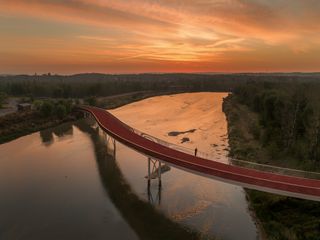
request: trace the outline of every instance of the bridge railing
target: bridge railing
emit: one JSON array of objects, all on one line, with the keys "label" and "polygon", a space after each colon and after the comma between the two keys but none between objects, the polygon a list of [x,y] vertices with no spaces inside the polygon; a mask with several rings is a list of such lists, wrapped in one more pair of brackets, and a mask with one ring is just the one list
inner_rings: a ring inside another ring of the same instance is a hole
[{"label": "bridge railing", "polygon": [[277,166],[267,164],[263,164],[249,161],[231,158],[229,158],[229,160],[230,164],[239,166],[247,168],[255,169],[261,171],[275,173],[283,175],[293,176],[298,177],[314,179],[320,179],[320,172],[318,172],[303,170],[288,168]]},{"label": "bridge railing", "polygon": [[[275,173],[279,174],[284,175],[299,177],[314,179],[320,179],[320,172],[316,172],[300,170],[275,166],[274,165],[264,164],[243,160],[232,158],[228,158],[230,164],[253,169],[261,171]],[[167,147],[192,155],[194,155],[194,150],[186,147],[168,142],[141,131],[137,129],[131,127],[125,123],[121,121],[112,115],[110,115],[120,121],[123,126],[133,132],[145,138]],[[216,161],[216,155],[200,151],[197,151],[197,156],[206,159]]]},{"label": "bridge railing", "polygon": [[[133,128],[115,117],[111,114],[111,116],[117,119],[117,121],[120,121],[123,126],[129,130],[147,139],[155,142],[164,146],[169,147],[182,152],[193,155],[194,154],[194,150],[186,147],[171,143],[170,143],[159,138],[153,136],[147,133],[141,131],[137,129]],[[198,151],[197,156],[200,156],[201,154],[201,157],[208,158],[209,156],[210,155],[203,152]]]},{"label": "bridge railing", "polygon": [[[272,165],[264,164],[248,161],[232,158],[228,158],[230,164],[252,169],[284,175],[299,177],[314,179],[320,179],[320,173],[318,172],[307,171],[295,169],[280,167]],[[125,124],[130,130],[139,135],[145,138],[167,147],[192,155],[194,155],[194,150],[186,147],[168,142],[163,140],[141,131],[133,128]],[[216,161],[216,155],[200,151],[198,151],[197,156],[205,159],[212,160]]]},{"label": "bridge railing", "polygon": [[136,129],[130,129],[135,133],[147,139],[155,142],[164,146],[172,148],[179,151],[184,152],[188,154],[192,154],[195,152],[192,149],[181,146],[176,144],[170,143],[159,138],[158,138],[146,133]]}]

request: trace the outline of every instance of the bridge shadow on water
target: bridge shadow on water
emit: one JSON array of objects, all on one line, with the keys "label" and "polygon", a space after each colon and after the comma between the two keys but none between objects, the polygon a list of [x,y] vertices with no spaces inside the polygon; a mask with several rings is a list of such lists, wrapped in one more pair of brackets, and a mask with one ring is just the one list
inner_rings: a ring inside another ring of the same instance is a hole
[{"label": "bridge shadow on water", "polygon": [[109,151],[106,143],[99,134],[98,129],[93,128],[87,123],[83,121],[79,121],[73,124],[83,132],[89,134],[93,144],[100,178],[106,192],[123,217],[141,239],[190,239],[207,239],[209,238],[196,231],[171,220],[149,203],[142,200],[133,192],[130,186],[126,181],[122,174],[120,169],[113,155]]}]

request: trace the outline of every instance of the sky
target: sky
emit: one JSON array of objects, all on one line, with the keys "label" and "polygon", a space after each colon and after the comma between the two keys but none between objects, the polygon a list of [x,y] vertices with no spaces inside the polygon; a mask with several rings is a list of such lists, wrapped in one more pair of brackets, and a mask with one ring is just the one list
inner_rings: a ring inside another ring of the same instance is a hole
[{"label": "sky", "polygon": [[84,72],[119,73],[166,72],[309,72],[320,71],[320,0],[115,0],[0,0],[0,74],[35,73],[55,73],[68,74]]}]

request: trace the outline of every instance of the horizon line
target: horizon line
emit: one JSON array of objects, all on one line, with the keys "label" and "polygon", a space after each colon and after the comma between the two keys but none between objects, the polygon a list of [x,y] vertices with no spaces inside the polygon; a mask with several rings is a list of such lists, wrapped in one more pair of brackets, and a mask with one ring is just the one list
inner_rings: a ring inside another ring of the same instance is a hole
[{"label": "horizon line", "polygon": [[39,73],[35,72],[34,74],[26,73],[0,73],[0,76],[70,76],[91,74],[110,75],[145,75],[143,74],[160,75],[171,74],[171,75],[175,74],[196,75],[196,74],[203,75],[217,75],[221,74],[223,75],[244,74],[320,74],[320,71],[240,71],[238,72],[140,72],[116,73],[108,72],[110,73],[102,72],[90,72],[66,73],[68,74],[61,73],[49,72]]}]

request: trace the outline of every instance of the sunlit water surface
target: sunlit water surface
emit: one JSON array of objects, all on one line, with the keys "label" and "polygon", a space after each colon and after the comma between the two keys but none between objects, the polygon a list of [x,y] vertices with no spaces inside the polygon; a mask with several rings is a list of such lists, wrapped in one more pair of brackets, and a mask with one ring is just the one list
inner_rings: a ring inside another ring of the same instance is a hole
[{"label": "sunlit water surface", "polygon": [[[110,183],[113,177],[101,162],[97,152],[107,148],[97,144],[97,130],[92,132],[88,122],[79,122],[74,124],[65,124],[58,127],[26,136],[0,146],[0,239],[107,239],[138,239],[141,233],[128,218],[128,214],[122,205],[114,201],[116,195],[124,189],[115,190]],[[142,201],[149,202],[173,221],[197,230],[206,235],[222,239],[258,239],[258,232],[248,209],[248,205],[242,188],[188,173],[173,167],[162,175],[162,186],[160,190],[156,179],[151,182],[151,193],[148,194],[146,177],[147,171],[147,158],[123,145],[116,142],[116,160],[114,164],[119,167],[121,173],[134,192]],[[215,156],[218,161],[227,162],[228,141],[226,120],[221,108],[222,100],[226,93],[192,93],[155,97],[121,107],[112,111],[121,120],[138,129],[170,142],[193,149],[196,147]],[[173,131],[184,132],[192,129],[196,131],[169,137],[168,133]],[[181,143],[181,138],[189,138],[187,142]]]}]

